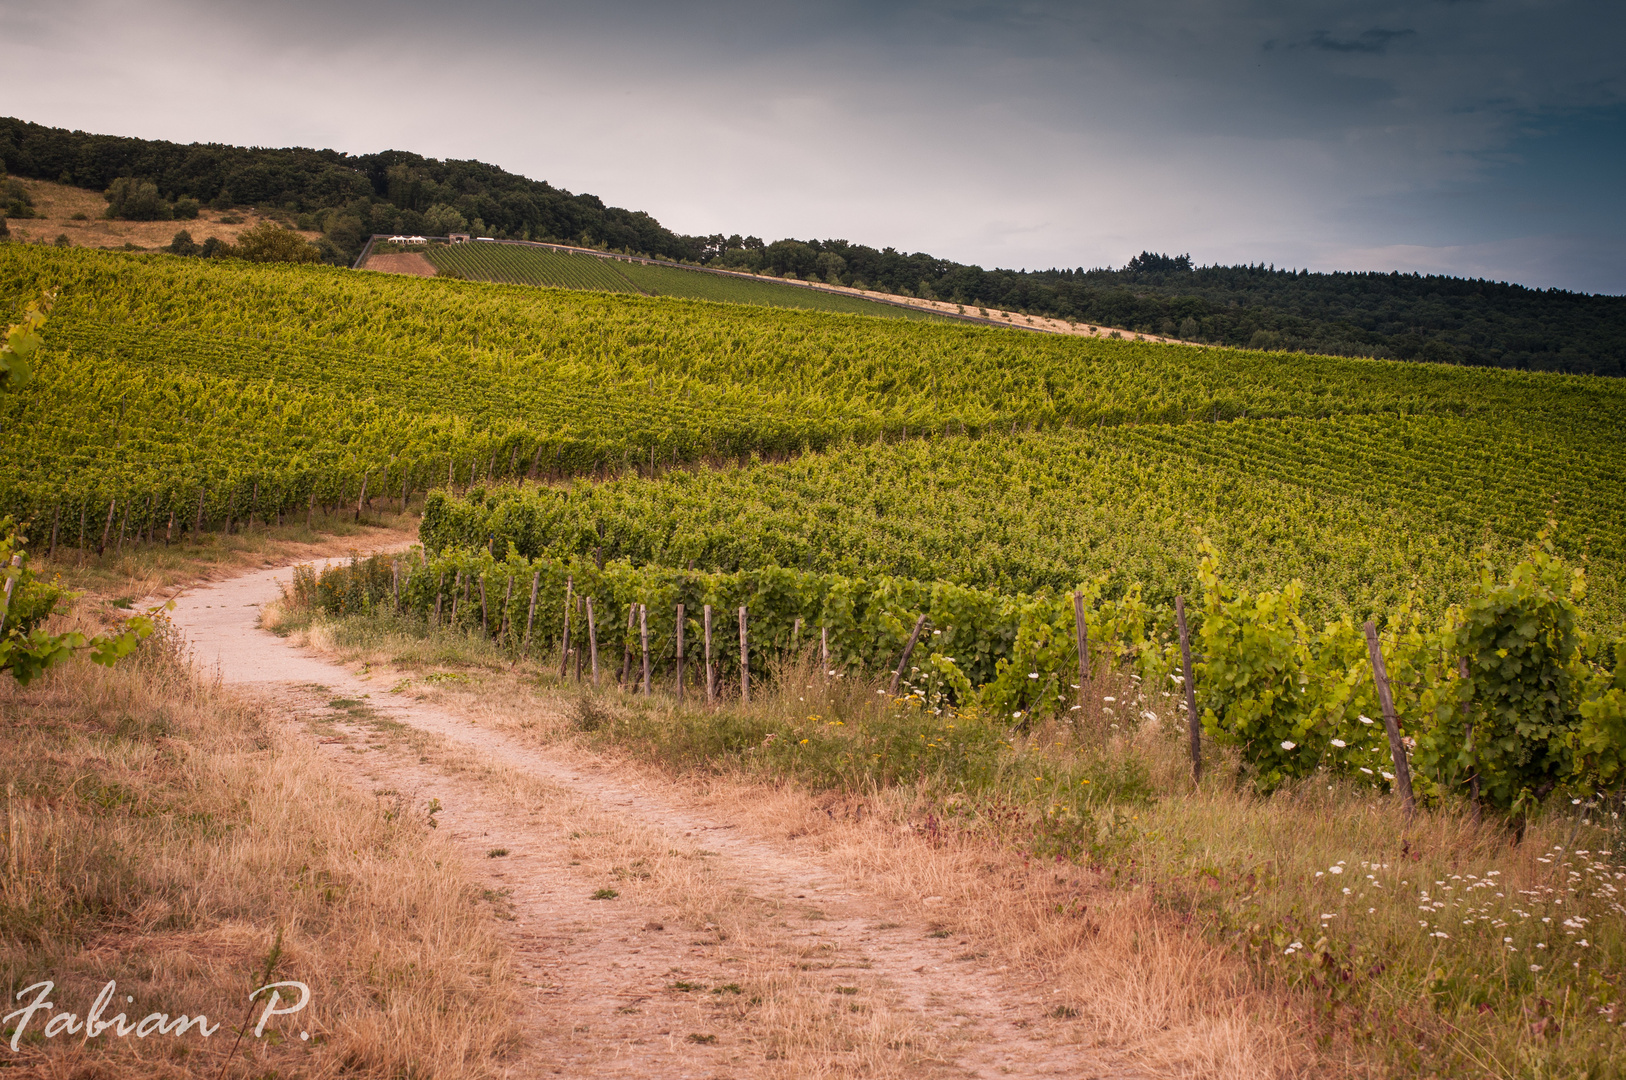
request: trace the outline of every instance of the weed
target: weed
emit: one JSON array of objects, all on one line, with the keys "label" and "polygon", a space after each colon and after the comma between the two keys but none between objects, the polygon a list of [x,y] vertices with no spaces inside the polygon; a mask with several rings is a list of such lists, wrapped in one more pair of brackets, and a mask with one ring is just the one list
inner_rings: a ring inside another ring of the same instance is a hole
[{"label": "weed", "polygon": [[619,895],[618,891],[612,888],[605,887],[594,891],[591,896],[591,900],[611,900],[616,899]]}]

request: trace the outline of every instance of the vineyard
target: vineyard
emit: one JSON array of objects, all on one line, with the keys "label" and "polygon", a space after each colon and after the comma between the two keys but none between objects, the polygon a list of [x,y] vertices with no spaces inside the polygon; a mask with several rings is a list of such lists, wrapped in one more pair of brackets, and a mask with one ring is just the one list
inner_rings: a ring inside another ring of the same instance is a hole
[{"label": "vineyard", "polygon": [[1510,558],[1553,518],[1557,552],[1590,566],[1589,626],[1625,626],[1622,468],[1626,386],[1593,378],[1189,348],[638,296],[357,274],[324,267],[253,266],[11,245],[0,247],[0,294],[15,302],[60,289],[31,391],[5,401],[0,440],[17,468],[0,482],[0,510],[28,520],[37,543],[87,548],[248,523],[521,478],[569,485],[487,495],[431,515],[424,534],[434,550],[496,538],[526,557],[602,557],[726,572],[781,566],[822,573],[886,575],[1019,594],[1099,580],[1107,598],[1139,590],[1155,606],[1195,591],[1198,536],[1218,542],[1238,585],[1261,590],[1304,579],[1307,610],[1318,617],[1383,612],[1408,601],[1437,614],[1472,588],[1483,549]]},{"label": "vineyard", "polygon": [[903,307],[871,302],[864,299],[739,276],[711,273],[626,259],[612,259],[586,254],[575,254],[548,247],[485,242],[452,245],[432,244],[424,252],[440,275],[466,280],[628,293],[776,307],[932,321],[933,315]]}]

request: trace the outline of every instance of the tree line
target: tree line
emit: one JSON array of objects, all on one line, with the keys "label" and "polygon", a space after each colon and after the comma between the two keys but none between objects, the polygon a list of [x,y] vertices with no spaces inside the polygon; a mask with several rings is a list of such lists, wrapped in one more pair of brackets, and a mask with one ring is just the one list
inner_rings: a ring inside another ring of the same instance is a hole
[{"label": "tree line", "polygon": [[117,214],[185,218],[204,205],[220,210],[244,205],[278,213],[300,229],[322,231],[318,252],[328,263],[347,264],[374,232],[440,235],[459,230],[504,239],[561,241],[706,265],[944,300],[972,308],[998,308],[1229,346],[1626,376],[1626,299],[1474,279],[1398,273],[1318,273],[1265,266],[1195,266],[1189,255],[1140,254],[1122,268],[993,269],[836,239],[764,241],[751,235],[686,236],[667,229],[648,213],[607,206],[592,194],[577,194],[476,161],[438,160],[399,150],[363,155],[301,148],[273,149],[178,143],[90,134],[0,117],[0,170],[106,192]]}]

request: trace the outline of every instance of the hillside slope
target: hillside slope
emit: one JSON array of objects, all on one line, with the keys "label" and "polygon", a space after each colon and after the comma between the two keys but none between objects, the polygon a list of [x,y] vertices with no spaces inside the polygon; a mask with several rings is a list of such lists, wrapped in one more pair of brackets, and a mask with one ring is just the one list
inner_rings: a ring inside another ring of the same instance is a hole
[{"label": "hillside slope", "polygon": [[680,236],[645,212],[626,210],[476,161],[439,161],[400,150],[355,156],[332,150],[247,148],[144,140],[75,132],[0,117],[0,166],[22,176],[70,183],[100,192],[121,176],[151,179],[167,200],[186,196],[220,208],[238,205],[275,208],[302,229],[320,231],[329,261],[349,264],[372,233],[443,234],[461,228],[496,237],[562,241],[698,263],[825,281],[1225,345],[1620,376],[1626,373],[1626,299],[1439,276],[1291,271],[1257,266],[1193,268],[1189,258],[1142,254],[1120,269],[988,270],[935,256],[836,240],[763,240],[739,235]]}]

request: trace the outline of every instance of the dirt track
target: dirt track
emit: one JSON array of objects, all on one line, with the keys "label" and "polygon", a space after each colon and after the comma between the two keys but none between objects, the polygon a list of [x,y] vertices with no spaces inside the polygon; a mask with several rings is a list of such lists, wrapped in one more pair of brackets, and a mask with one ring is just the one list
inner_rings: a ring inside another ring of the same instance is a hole
[{"label": "dirt track", "polygon": [[[1087,1046],[1089,1033],[1050,1018],[1049,991],[982,963],[975,942],[930,936],[933,896],[907,906],[866,894],[808,852],[751,831],[751,821],[722,820],[676,788],[633,769],[518,740],[441,707],[394,693],[364,672],[351,672],[256,627],[259,610],[291,575],[283,567],[199,586],[179,596],[173,618],[192,643],[199,667],[268,700],[304,737],[319,738],[359,786],[418,810],[438,798],[438,816],[476,876],[488,881],[528,987],[524,1048],[511,1064],[512,1075],[667,1077],[797,1075],[796,1060],[825,1065],[805,1074],[1093,1077],[1140,1075]],[[702,921],[709,904],[735,913],[726,927]],[[377,732],[396,723],[411,735],[393,742]],[[609,882],[621,893],[609,902],[591,897]],[[805,1009],[810,1018],[788,1021],[774,1010]]]}]

